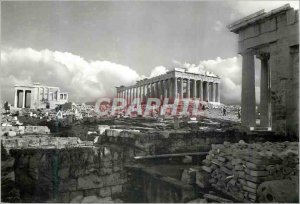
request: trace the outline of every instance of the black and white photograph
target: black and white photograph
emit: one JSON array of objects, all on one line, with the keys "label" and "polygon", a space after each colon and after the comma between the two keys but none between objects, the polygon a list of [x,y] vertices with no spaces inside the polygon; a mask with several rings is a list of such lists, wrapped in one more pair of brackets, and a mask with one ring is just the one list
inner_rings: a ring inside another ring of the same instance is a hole
[{"label": "black and white photograph", "polygon": [[121,0],[117,1],[85,0],[21,1],[1,0],[1,64],[0,68],[1,140],[1,203],[299,203],[299,1],[251,0],[217,0],[173,1],[169,0],[137,1]]}]

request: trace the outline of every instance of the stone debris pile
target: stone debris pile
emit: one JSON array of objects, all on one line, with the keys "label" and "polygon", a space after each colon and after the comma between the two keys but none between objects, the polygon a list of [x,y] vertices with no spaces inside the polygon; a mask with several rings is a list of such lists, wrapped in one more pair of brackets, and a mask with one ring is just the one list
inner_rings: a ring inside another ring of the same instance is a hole
[{"label": "stone debris pile", "polygon": [[202,170],[206,172],[209,179],[208,181],[211,186],[236,199],[239,201],[254,202],[256,201],[258,196],[257,193],[258,186],[265,181],[288,179],[295,175],[298,176],[299,167],[298,146],[298,142],[291,142],[273,143],[269,142],[261,143],[248,144],[241,140],[239,143],[234,143],[224,142],[224,144],[217,144],[213,145],[211,150],[203,162]]}]

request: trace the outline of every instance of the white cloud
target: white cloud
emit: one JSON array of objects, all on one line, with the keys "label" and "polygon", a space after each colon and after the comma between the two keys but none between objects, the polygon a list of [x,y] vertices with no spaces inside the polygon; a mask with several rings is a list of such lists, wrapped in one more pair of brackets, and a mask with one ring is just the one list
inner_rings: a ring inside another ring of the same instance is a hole
[{"label": "white cloud", "polygon": [[158,76],[164,74],[168,71],[169,71],[166,67],[162,66],[157,66],[151,71],[150,75],[150,79],[152,77]]},{"label": "white cloud", "polygon": [[70,53],[46,50],[39,51],[29,48],[24,49],[6,48],[1,51],[1,85],[2,97],[8,98],[12,103],[13,97],[13,86],[16,84],[31,84],[35,82],[39,82],[46,85],[59,86],[61,90],[70,92],[70,99],[78,101],[87,101],[96,99],[98,97],[106,97],[113,96],[115,92],[115,86],[132,84],[141,77],[135,71],[126,66],[107,61],[88,61],[81,57]]},{"label": "white cloud", "polygon": [[[219,57],[213,60],[208,60],[200,61],[199,65],[184,63],[184,67],[188,68],[189,72],[201,73],[205,73],[209,72],[218,75],[221,79],[221,102],[228,104],[238,104],[241,102],[241,98],[242,66],[242,57],[240,56],[235,57],[223,59]],[[256,97],[256,102],[259,103],[260,88],[259,86],[260,72],[259,74],[260,66],[259,62],[255,59],[255,68],[256,66],[255,73],[256,85],[255,89]]]},{"label": "white cloud", "polygon": [[192,66],[192,70],[195,72],[203,73],[204,72],[211,72],[217,75],[221,78],[221,101],[222,103],[235,104],[240,103],[241,97],[241,57],[235,57],[224,59],[218,57],[214,60],[208,60],[200,61],[199,65],[197,66]]},{"label": "white cloud", "polygon": [[221,31],[224,27],[224,25],[221,21],[217,20],[214,25],[213,28],[215,31]]},{"label": "white cloud", "polygon": [[[88,61],[81,57],[70,53],[46,50],[39,51],[29,48],[24,49],[6,48],[1,51],[1,77],[0,75],[2,96],[6,99],[13,101],[13,86],[16,84],[31,84],[34,82],[39,82],[46,85],[59,86],[62,91],[68,91],[70,94],[70,99],[77,101],[88,101],[93,100],[99,97],[107,97],[114,96],[115,92],[115,87],[121,85],[132,85],[138,80],[146,77],[144,75],[140,76],[137,72],[127,66],[122,65],[107,61]],[[198,65],[193,64],[176,62],[177,66],[187,68],[189,72],[193,72],[197,73],[206,74],[207,72],[214,73],[221,77],[221,99],[223,103],[233,104],[240,103],[241,97],[241,57],[235,57],[224,59],[217,57],[216,59],[200,61]],[[165,73],[170,70],[163,66],[157,66],[151,72],[149,77],[154,77]],[[257,83],[257,94],[259,93],[258,89],[259,85]]]},{"label": "white cloud", "polygon": [[273,9],[275,9],[286,4],[288,4],[295,9],[299,9],[299,2],[298,0],[296,1],[228,1],[229,4],[239,12],[243,15],[249,15],[263,9],[267,12]]}]

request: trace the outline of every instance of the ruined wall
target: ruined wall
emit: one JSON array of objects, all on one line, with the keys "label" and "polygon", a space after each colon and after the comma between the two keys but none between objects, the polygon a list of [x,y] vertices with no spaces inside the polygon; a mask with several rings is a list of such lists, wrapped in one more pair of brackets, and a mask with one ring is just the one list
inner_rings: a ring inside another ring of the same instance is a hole
[{"label": "ruined wall", "polygon": [[[276,30],[278,38],[275,42],[270,44],[270,56],[271,84],[271,98],[272,120],[272,126],[276,132],[286,132],[289,134],[298,134],[298,126],[299,118],[294,115],[298,105],[298,95],[299,87],[296,83],[299,81],[298,68],[299,59],[298,59],[291,55],[293,51],[291,50],[293,46],[297,47],[295,51],[299,48],[298,42],[294,42],[293,35],[297,34],[298,39],[298,34],[294,32],[298,30],[298,15],[297,15],[291,11],[285,15],[283,14],[278,16],[274,19],[277,23],[277,30]],[[295,18],[292,22],[289,18]]]},{"label": "ruined wall", "polygon": [[1,126],[1,134],[2,136],[6,134],[10,131],[14,131],[17,135],[30,134],[48,134],[50,133],[50,129],[46,126]]},{"label": "ruined wall", "polygon": [[123,192],[123,185],[127,180],[127,175],[123,167],[126,158],[130,158],[133,156],[125,155],[126,149],[101,146],[99,147],[82,147],[55,149],[13,149],[10,151],[15,160],[14,166],[15,170],[16,185],[20,191],[21,202],[44,202],[48,201],[57,202],[68,202],[72,201],[80,202],[88,196],[96,196],[100,198],[106,198],[113,197]]},{"label": "ruined wall", "polygon": [[126,185],[126,192],[131,202],[150,203],[181,203],[186,202],[195,198],[198,195],[192,185],[187,184],[179,180],[163,175],[156,171],[151,170],[146,167],[138,166],[131,166],[127,167],[131,173],[130,173],[128,185]]},{"label": "ruined wall", "polygon": [[6,150],[8,151],[11,149],[32,148],[43,148],[47,149],[52,148],[56,148],[75,147],[90,146],[94,145],[92,141],[80,141],[79,138],[75,137],[58,137],[38,135],[28,135],[24,136],[18,136],[12,137],[6,136],[2,136],[1,141],[1,142]]}]

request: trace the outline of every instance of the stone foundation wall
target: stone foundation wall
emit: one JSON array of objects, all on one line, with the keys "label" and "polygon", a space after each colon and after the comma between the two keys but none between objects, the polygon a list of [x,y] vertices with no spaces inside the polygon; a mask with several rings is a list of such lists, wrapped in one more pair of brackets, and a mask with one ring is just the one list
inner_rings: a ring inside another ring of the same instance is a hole
[{"label": "stone foundation wall", "polygon": [[185,183],[181,181],[162,174],[156,171],[151,170],[146,167],[135,165],[137,166],[128,166],[131,175],[129,178],[130,182],[126,186],[126,192],[131,202],[148,203],[181,203],[186,202],[193,199],[197,197],[197,194],[193,186]]},{"label": "stone foundation wall", "polygon": [[[100,146],[102,147],[80,147],[57,149],[12,149],[10,152],[15,159],[15,171],[16,185],[19,189],[22,202],[44,202],[48,201],[57,202],[68,202],[72,201],[81,202],[86,196],[96,196],[100,198],[113,197],[123,193],[123,186],[127,180],[127,174],[123,167],[125,159],[124,149],[115,147]],[[130,154],[125,156],[129,158]]]},{"label": "stone foundation wall", "polygon": [[47,148],[45,149],[54,148],[76,147],[92,146],[94,142],[90,141],[82,141],[78,139],[80,138],[74,137],[66,137],[68,138],[60,137],[43,136],[39,135],[27,135],[25,136],[15,136],[17,137],[2,136],[1,141],[6,150],[14,149],[29,148]]},{"label": "stone foundation wall", "polygon": [[14,131],[17,135],[30,134],[48,134],[50,133],[50,129],[46,126],[1,126],[1,135],[3,136],[7,134],[8,134],[9,131]]},{"label": "stone foundation wall", "polygon": [[153,154],[166,154],[170,153],[191,152],[205,152],[210,150],[212,144],[221,144],[225,141],[233,142],[238,142],[239,140],[243,140],[249,143],[260,141],[281,141],[285,138],[276,136],[271,133],[260,136],[255,134],[251,135],[246,135],[239,132],[231,131],[218,132],[214,131],[208,132],[194,131],[196,132],[186,131],[181,131],[175,132],[167,131],[163,131],[151,133],[146,133],[132,132],[124,130],[115,130],[111,129],[106,131],[107,134],[101,135],[98,139],[98,143],[103,144],[124,144],[135,147],[135,152],[136,156],[146,155]]}]

